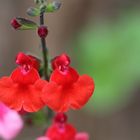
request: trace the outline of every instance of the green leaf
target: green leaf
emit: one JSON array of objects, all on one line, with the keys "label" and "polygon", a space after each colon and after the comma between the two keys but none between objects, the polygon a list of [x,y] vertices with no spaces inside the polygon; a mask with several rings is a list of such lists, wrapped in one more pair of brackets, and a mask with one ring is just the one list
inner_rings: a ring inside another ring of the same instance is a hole
[{"label": "green leaf", "polygon": [[32,17],[36,16],[39,16],[40,14],[40,9],[32,7],[27,10],[27,14],[30,16],[34,16]]},{"label": "green leaf", "polygon": [[23,30],[36,29],[38,26],[36,23],[30,20],[23,18],[18,17],[18,18],[15,19],[21,24],[21,27],[17,30]]}]

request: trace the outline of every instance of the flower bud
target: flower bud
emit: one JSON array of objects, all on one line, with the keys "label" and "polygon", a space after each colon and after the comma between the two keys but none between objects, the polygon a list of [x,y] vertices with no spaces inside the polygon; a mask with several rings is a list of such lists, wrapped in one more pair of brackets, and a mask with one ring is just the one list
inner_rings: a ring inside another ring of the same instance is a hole
[{"label": "flower bud", "polygon": [[54,2],[48,4],[46,8],[46,12],[53,12],[57,10],[59,10],[60,6],[61,8],[61,3],[59,2],[54,1]]},{"label": "flower bud", "polygon": [[54,121],[56,123],[66,123],[67,121],[67,116],[63,113],[59,113],[55,116]]},{"label": "flower bud", "polygon": [[11,20],[11,24],[14,29],[17,29],[21,27],[22,25],[18,22],[19,21],[15,18]]},{"label": "flower bud", "polygon": [[40,11],[39,8],[30,7],[27,11],[27,14],[30,16],[34,17],[35,16],[39,16],[40,15]]},{"label": "flower bud", "polygon": [[16,18],[15,18],[11,20],[11,24],[14,29],[21,30],[27,30],[36,29],[38,26],[36,23],[30,20],[24,18],[18,17]]},{"label": "flower bud", "polygon": [[38,29],[38,34],[41,38],[45,38],[48,34],[48,30],[46,26],[40,26]]}]

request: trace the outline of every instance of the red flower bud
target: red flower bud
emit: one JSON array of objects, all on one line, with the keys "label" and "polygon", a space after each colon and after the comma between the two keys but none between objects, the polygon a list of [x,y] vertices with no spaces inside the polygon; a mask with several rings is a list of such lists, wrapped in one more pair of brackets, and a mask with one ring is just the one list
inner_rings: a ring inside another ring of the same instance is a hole
[{"label": "red flower bud", "polygon": [[14,29],[17,29],[22,26],[17,20],[16,18],[15,18],[11,20],[11,24]]},{"label": "red flower bud", "polygon": [[40,26],[38,29],[38,34],[41,38],[45,38],[48,34],[48,30],[46,26]]},{"label": "red flower bud", "polygon": [[63,113],[57,113],[57,114],[54,119],[54,122],[57,123],[66,123],[67,121],[67,116]]}]

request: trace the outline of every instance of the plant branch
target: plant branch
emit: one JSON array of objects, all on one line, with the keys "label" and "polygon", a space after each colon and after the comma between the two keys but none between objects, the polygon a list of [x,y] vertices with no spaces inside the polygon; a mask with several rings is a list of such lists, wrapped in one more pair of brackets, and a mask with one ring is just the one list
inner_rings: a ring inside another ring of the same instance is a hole
[{"label": "plant branch", "polygon": [[[41,44],[43,56],[44,66],[44,76],[45,80],[49,80],[48,66],[48,60],[47,56],[48,52],[46,45],[46,41],[45,38],[41,38]],[[43,11],[40,15],[40,25],[44,25],[44,14]]]},{"label": "plant branch", "polygon": [[[49,80],[49,77],[50,79],[48,64],[49,66],[48,62],[49,64],[47,56],[48,54],[47,45],[46,47],[46,42],[45,38],[41,38],[41,44],[43,56],[44,66],[44,76],[45,80]],[[44,12],[41,12],[40,15],[40,25],[44,25]],[[52,110],[49,108],[48,107],[47,113],[48,119],[52,118],[53,114]]]}]

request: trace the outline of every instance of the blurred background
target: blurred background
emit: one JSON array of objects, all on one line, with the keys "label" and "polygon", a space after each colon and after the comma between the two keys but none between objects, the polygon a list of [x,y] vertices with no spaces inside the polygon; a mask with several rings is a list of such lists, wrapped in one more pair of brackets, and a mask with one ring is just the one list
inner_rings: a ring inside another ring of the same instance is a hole
[{"label": "blurred background", "polygon": [[[72,65],[77,68],[80,74],[84,74],[85,73],[93,77],[95,82],[96,88],[93,97],[83,109],[79,111],[69,111],[69,121],[74,124],[79,131],[87,131],[90,135],[90,140],[140,140],[140,9],[140,0],[62,0],[62,6],[59,11],[53,14],[48,14],[45,21],[49,30],[49,34],[47,38],[47,44],[50,54],[50,58],[51,58],[64,52],[68,53],[72,58]],[[26,14],[26,9],[31,6],[34,6],[33,0],[0,0],[0,70],[0,76],[9,75],[15,66],[16,66],[14,61],[16,54],[20,51],[29,52],[41,56],[40,54],[41,50],[39,46],[39,39],[35,31],[16,31],[11,28],[10,21],[13,17],[18,16],[29,18]],[[29,140],[34,139],[38,136],[42,135],[46,126],[27,126],[16,140]],[[38,21],[37,17],[32,20]]]}]

